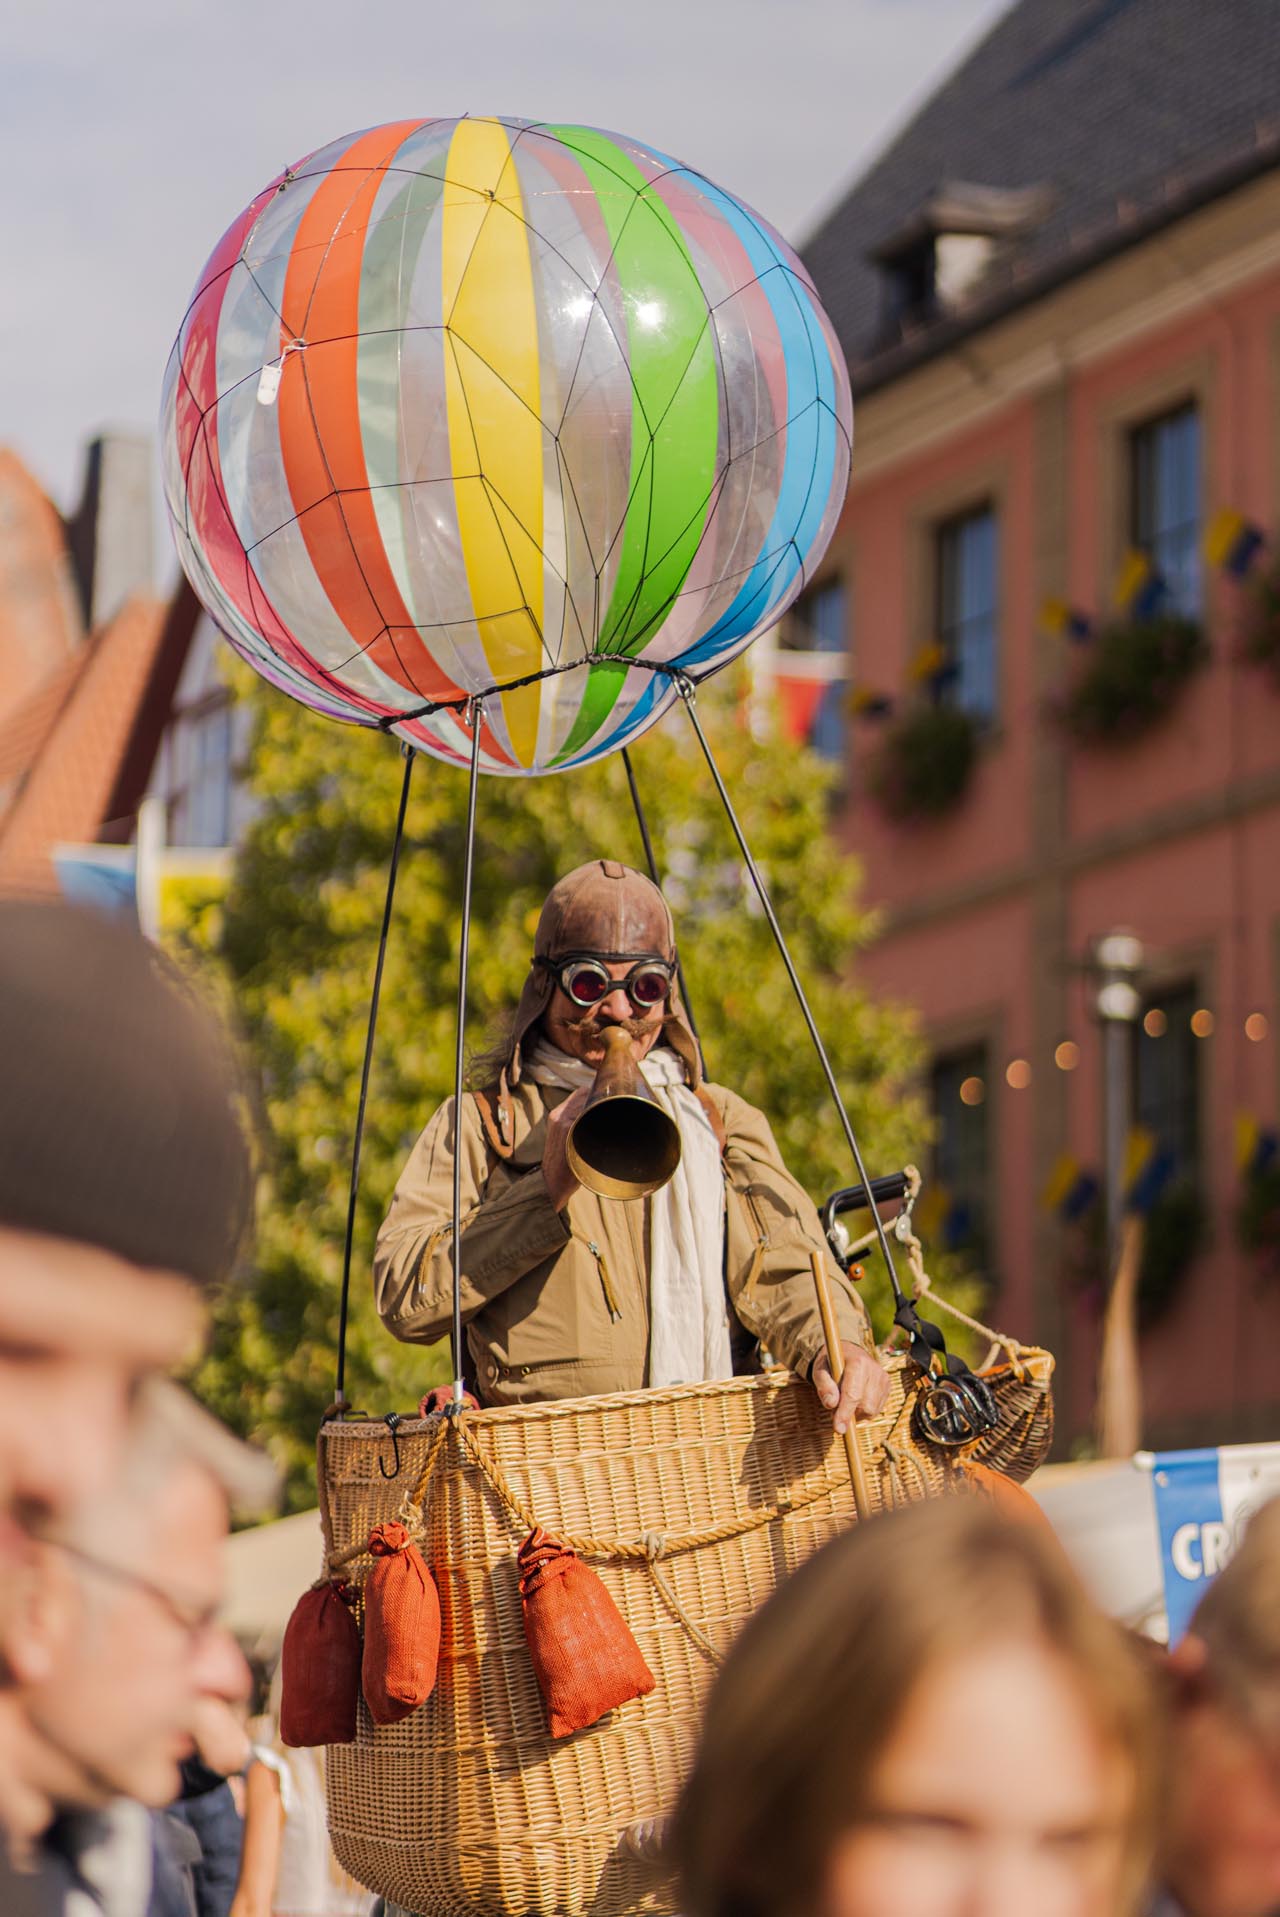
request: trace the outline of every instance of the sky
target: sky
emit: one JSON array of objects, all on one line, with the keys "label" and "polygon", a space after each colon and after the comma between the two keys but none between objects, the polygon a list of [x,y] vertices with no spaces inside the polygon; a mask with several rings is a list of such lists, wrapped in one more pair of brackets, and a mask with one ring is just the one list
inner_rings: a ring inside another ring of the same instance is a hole
[{"label": "sky", "polygon": [[0,29],[0,383],[0,443],[14,447],[61,508],[75,505],[84,442],[106,427],[152,432],[167,353],[203,261],[242,206],[286,163],[346,132],[402,117],[494,113],[582,122],[633,135],[695,166],[757,208],[796,244],[1007,6],[1010,0],[567,0],[152,0],[49,0],[44,5],[7,8]]}]

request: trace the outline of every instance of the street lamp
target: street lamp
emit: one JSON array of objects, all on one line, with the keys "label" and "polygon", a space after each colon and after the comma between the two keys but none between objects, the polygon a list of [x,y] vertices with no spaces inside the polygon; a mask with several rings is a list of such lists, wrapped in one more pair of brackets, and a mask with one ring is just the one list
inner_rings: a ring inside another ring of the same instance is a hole
[{"label": "street lamp", "polygon": [[1140,1016],[1141,1002],[1136,980],[1145,962],[1142,943],[1134,933],[1118,929],[1099,938],[1093,947],[1093,962],[1098,981],[1095,1006],[1103,1027],[1104,1141],[1106,1167],[1106,1224],[1109,1269],[1114,1269],[1123,1210],[1126,1143],[1131,1124],[1133,1103],[1131,1030]]}]

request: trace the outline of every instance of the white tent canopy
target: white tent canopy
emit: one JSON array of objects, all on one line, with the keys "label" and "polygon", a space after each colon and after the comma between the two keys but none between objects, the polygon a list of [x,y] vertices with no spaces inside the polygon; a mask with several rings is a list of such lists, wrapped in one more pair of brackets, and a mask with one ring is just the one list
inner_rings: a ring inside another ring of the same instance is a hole
[{"label": "white tent canopy", "polygon": [[313,1509],[234,1534],[227,1543],[227,1592],[222,1615],[224,1623],[246,1649],[259,1656],[270,1657],[278,1650],[288,1618],[299,1597],[322,1572],[324,1550],[319,1512]]}]

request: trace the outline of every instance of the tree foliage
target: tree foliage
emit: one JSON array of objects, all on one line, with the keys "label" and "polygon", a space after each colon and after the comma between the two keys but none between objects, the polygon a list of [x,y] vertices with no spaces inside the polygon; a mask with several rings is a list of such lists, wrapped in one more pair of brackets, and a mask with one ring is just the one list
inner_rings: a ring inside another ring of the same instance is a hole
[{"label": "tree foliage", "polygon": [[[252,1080],[261,1148],[260,1202],[250,1273],[220,1302],[211,1351],[194,1380],[204,1400],[236,1427],[268,1442],[286,1466],[291,1507],[313,1497],[313,1433],[333,1390],[350,1157],[368,1007],[404,760],[392,739],[327,724],[257,683],[240,682],[255,711],[249,782],[259,810],[239,852],[221,919],[201,915],[202,939],[241,1027]],[[671,904],[711,1077],[728,1083],[770,1115],[786,1160],[817,1199],[854,1174],[799,1012],[687,721],[679,710],[639,742],[632,757]],[[422,757],[415,762],[384,982],[366,1126],[354,1248],[346,1396],[361,1411],[405,1410],[451,1370],[445,1350],[396,1344],[373,1313],[369,1271],[373,1241],[397,1175],[419,1129],[453,1085],[466,774]],[[703,694],[702,715],[824,1034],[873,1173],[895,1168],[925,1149],[921,1108],[907,1089],[918,1057],[908,1016],[870,1001],[850,968],[872,925],[856,899],[856,868],[828,830],[832,775],[816,757],[782,740],[758,742],[742,727],[732,694]],[[513,1006],[525,974],[539,907],[557,876],[594,855],[644,863],[622,763],[616,755],[590,770],[531,780],[484,779],[480,782],[467,1016],[468,1045],[478,1051]],[[888,1328],[887,1287],[869,1273],[870,1301],[880,1332]]]}]

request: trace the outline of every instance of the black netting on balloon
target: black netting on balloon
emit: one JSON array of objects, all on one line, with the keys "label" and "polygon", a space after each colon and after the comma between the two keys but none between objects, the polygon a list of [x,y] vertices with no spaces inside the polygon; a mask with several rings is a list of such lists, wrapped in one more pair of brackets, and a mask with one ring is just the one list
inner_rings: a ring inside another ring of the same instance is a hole
[{"label": "black netting on balloon", "polygon": [[[576,360],[562,393],[556,394],[553,418],[532,407],[502,373],[455,325],[452,311],[439,326],[417,323],[394,329],[397,336],[439,331],[452,360],[473,446],[478,444],[467,366],[473,363],[501,385],[528,412],[553,447],[562,509],[576,521],[575,535],[590,558],[591,604],[583,607],[564,572],[549,555],[544,544],[486,473],[451,474],[449,483],[474,477],[488,506],[493,530],[504,551],[515,591],[507,608],[483,614],[485,624],[523,617],[537,637],[542,663],[540,670],[484,688],[481,697],[594,664],[672,674],[665,665],[636,658],[631,651],[648,640],[684,598],[730,587],[758,572],[760,605],[764,606],[777,571],[793,553],[803,569],[803,557],[789,536],[768,552],[755,552],[739,571],[724,571],[713,581],[690,585],[686,574],[658,604],[640,608],[653,577],[699,523],[710,523],[734,470],[764,450],[816,408],[827,415],[847,449],[849,437],[835,409],[818,397],[743,443],[734,443],[735,421],[727,401],[728,377],[715,316],[718,309],[778,275],[798,306],[810,293],[786,262],[777,262],[712,303],[693,273],[706,314],[658,417],[650,418],[632,367],[626,338],[620,338],[606,304],[556,241],[540,229],[526,209],[492,196],[477,225],[470,255],[459,275],[454,311],[464,292],[468,266],[491,218],[516,218],[579,284],[594,309],[583,329]],[[414,659],[429,635],[474,628],[475,616],[406,624],[382,606],[361,555],[359,539],[349,517],[348,494],[336,481],[314,400],[304,346],[300,370],[315,446],[329,489],[242,549],[244,600],[254,612],[256,629],[273,654],[283,656],[271,633],[275,622],[250,556],[298,524],[308,513],[327,508],[369,602],[368,636],[354,634],[351,653],[327,669],[336,678],[362,656],[383,645],[389,647],[404,678],[425,702],[411,713],[397,713],[378,723],[394,725],[406,718],[465,706],[467,699],[432,700]],[[562,440],[585,359],[591,324],[598,319],[614,337],[630,389],[634,429],[644,435],[638,457],[633,453],[627,495],[602,551],[593,550],[593,529],[583,505],[583,475],[575,473]],[[694,503],[685,521],[655,549],[653,501],[655,459],[664,423],[710,341],[725,438],[724,453],[704,494]],[[636,583],[626,605],[611,608],[613,635],[603,646],[599,637],[605,611],[603,582],[619,543],[626,535],[638,506],[643,511],[643,535]],[[549,634],[519,586],[521,569],[508,528],[514,528],[562,589],[559,630]],[[228,526],[235,523],[207,443],[211,414],[258,373],[247,375],[220,392],[208,408],[199,409],[182,361],[183,339],[179,334],[179,376],[198,419],[183,475],[189,490],[192,462],[204,459],[206,483],[217,488]],[[316,273],[300,327],[288,330],[279,304],[247,258],[253,232],[251,228],[238,257],[225,271],[241,266],[265,305],[282,327],[306,342],[319,278]],[[374,166],[325,169],[333,173],[351,173],[351,191],[344,204],[346,214],[374,177],[393,173],[450,184],[447,174],[424,168]],[[640,187],[616,173],[619,189],[631,192],[632,201],[615,235],[599,279],[602,285],[615,263],[618,247],[639,205],[663,174]],[[513,131],[512,145],[539,131],[537,125]],[[816,465],[808,477],[804,508],[819,477]],[[197,556],[188,516],[185,523],[191,560]],[[365,337],[358,332],[327,339],[325,345]],[[213,597],[207,566],[199,562],[199,569]],[[573,141],[557,135],[558,143],[577,153]],[[316,177],[300,170],[292,179]],[[378,486],[365,489],[370,494],[388,489]],[[335,239],[344,220],[335,220]],[[410,479],[400,485],[430,484]]]}]

